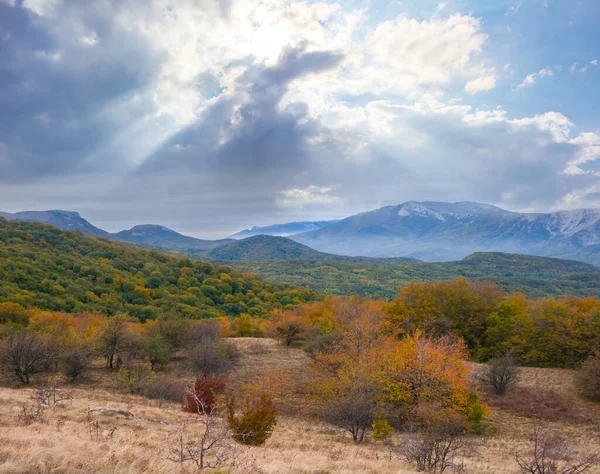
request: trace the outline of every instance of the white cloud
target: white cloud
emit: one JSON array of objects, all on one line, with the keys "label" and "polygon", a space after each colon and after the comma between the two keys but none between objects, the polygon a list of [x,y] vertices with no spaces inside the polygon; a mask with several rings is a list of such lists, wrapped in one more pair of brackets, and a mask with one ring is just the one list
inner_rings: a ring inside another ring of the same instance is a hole
[{"label": "white cloud", "polygon": [[520,90],[533,85],[537,82],[539,77],[552,77],[554,74],[551,69],[544,68],[538,72],[527,75],[526,78],[513,90]]},{"label": "white cloud", "polygon": [[97,45],[98,41],[98,38],[94,35],[84,35],[79,38],[80,43],[81,43],[87,46],[93,46]]},{"label": "white cloud", "polygon": [[496,87],[496,81],[495,76],[484,76],[480,77],[468,82],[465,86],[465,91],[470,93],[475,94],[482,91],[487,91],[492,89]]},{"label": "white cloud", "polygon": [[593,60],[589,62],[591,63],[590,64],[594,66],[598,66],[598,60]]},{"label": "white cloud", "polygon": [[446,19],[434,19],[422,21],[401,16],[394,20],[383,22],[368,36],[366,52],[372,59],[372,63],[377,65],[379,69],[390,73],[390,79],[407,76],[419,84],[432,84],[447,85],[453,77],[478,72],[481,65],[475,61],[482,51],[487,35],[481,32],[481,26],[479,20],[471,16],[453,15]]},{"label": "white cloud", "polygon": [[49,61],[52,62],[58,62],[62,61],[63,57],[63,55],[61,51],[50,52],[42,50],[37,50],[34,54],[36,58]]},{"label": "white cloud", "polygon": [[47,16],[53,16],[55,10],[62,2],[62,0],[23,0],[22,7],[28,9],[33,12],[42,17]]},{"label": "white cloud", "polygon": [[338,198],[330,194],[333,189],[332,187],[323,187],[312,185],[302,188],[294,188],[280,191],[277,201],[278,205],[282,207],[291,207],[313,205],[328,205],[335,204],[339,202]]}]

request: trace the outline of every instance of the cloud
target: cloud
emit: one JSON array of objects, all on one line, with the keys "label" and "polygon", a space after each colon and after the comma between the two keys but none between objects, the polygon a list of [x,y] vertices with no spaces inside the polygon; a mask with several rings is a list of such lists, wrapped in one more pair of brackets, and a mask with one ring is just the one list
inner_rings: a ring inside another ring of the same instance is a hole
[{"label": "cloud", "polygon": [[526,78],[513,90],[521,90],[525,88],[533,85],[537,82],[539,78],[544,77],[552,77],[554,74],[551,69],[543,68],[539,72],[530,74],[526,76]]},{"label": "cloud", "polygon": [[594,66],[598,66],[598,60],[593,60],[589,62],[591,63],[590,64]]},{"label": "cloud", "polygon": [[486,91],[490,90],[496,87],[496,80],[494,76],[484,76],[480,77],[468,82],[465,86],[465,91],[470,93],[475,94],[479,92]]},{"label": "cloud", "polygon": [[[597,161],[598,135],[579,132],[572,120],[557,112],[512,116],[500,106],[474,108],[468,104],[474,94],[494,89],[502,64],[489,57],[488,38],[482,20],[468,14],[446,15],[445,9],[430,17],[390,16],[380,22],[367,10],[353,10],[343,3],[284,0],[180,0],[78,2],[74,0],[39,1],[0,3],[0,27],[8,36],[8,47],[0,48],[0,195],[5,211],[47,207],[75,209],[99,225],[115,231],[144,221],[173,226],[186,232],[217,237],[246,226],[289,220],[337,217],[409,199],[478,200],[514,208],[543,210],[567,203],[597,203],[593,165]],[[516,89],[523,89],[554,73],[550,68],[530,75]]]}]

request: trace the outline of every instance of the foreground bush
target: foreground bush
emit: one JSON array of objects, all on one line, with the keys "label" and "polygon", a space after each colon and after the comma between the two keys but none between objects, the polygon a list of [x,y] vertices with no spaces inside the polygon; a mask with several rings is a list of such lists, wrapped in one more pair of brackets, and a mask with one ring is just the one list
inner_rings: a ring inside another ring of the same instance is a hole
[{"label": "foreground bush", "polygon": [[4,367],[7,371],[12,373],[24,384],[29,384],[31,376],[40,372],[47,370],[51,365],[53,358],[53,352],[47,341],[43,336],[31,333],[27,330],[22,330],[10,337],[0,345],[0,366]]},{"label": "foreground bush", "polygon": [[600,401],[600,352],[594,356],[586,360],[583,365],[581,370],[578,375],[576,381],[578,387],[583,395],[591,400]]},{"label": "foreground bush", "polygon": [[227,422],[229,427],[233,432],[233,438],[240,443],[253,446],[258,446],[263,445],[272,434],[276,423],[276,409],[272,397],[267,393],[261,393],[256,400],[252,401],[248,400],[240,415],[236,415],[235,399],[232,396],[227,402]]},{"label": "foreground bush", "polygon": [[585,456],[577,457],[572,445],[566,439],[551,433],[545,432],[539,425],[535,425],[532,437],[532,446],[528,454],[516,453],[515,458],[522,474],[581,474],[586,472],[594,466],[600,464],[600,452],[592,453],[587,453]]},{"label": "foreground bush", "polygon": [[473,441],[464,436],[469,429],[469,421],[466,416],[453,410],[445,409],[427,404],[417,408],[414,413],[414,419],[408,427],[411,433],[399,448],[400,454],[404,456],[406,460],[416,465],[419,471],[424,471],[434,473],[442,473],[449,469],[461,470],[462,467],[458,458],[469,454],[474,448]]},{"label": "foreground bush", "polygon": [[196,379],[193,389],[186,394],[183,406],[184,411],[195,413],[201,413],[214,410],[212,409],[216,406],[217,398],[224,393],[226,385],[225,380],[213,378],[208,378],[204,376],[201,376]]}]

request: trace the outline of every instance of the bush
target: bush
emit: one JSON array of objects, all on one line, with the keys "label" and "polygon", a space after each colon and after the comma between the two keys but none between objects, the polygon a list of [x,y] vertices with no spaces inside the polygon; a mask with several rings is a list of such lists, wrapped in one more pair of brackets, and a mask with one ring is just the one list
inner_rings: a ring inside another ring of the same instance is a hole
[{"label": "bush", "polygon": [[208,378],[204,376],[201,376],[196,379],[193,390],[192,390],[186,394],[183,406],[184,411],[196,413],[210,412],[215,406],[218,397],[224,393],[226,385],[225,380],[213,378]]},{"label": "bush", "polygon": [[147,384],[144,391],[144,395],[149,398],[154,399],[159,401],[159,407],[165,401],[182,402],[183,398],[183,388],[180,383],[163,377],[154,377]]},{"label": "bush", "polygon": [[143,394],[148,386],[151,384],[155,377],[155,375],[149,364],[141,362],[132,362],[122,366],[117,375],[117,380],[120,386],[127,390],[132,394]]},{"label": "bush", "polygon": [[190,352],[190,364],[192,368],[200,376],[207,378],[216,378],[230,369],[237,353],[232,346],[226,344],[219,340],[206,339],[202,339],[198,341]]},{"label": "bush", "polygon": [[14,373],[17,378],[24,384],[29,384],[31,375],[41,372],[48,369],[52,360],[53,352],[46,340],[43,336],[31,333],[24,329],[8,338],[0,348],[0,366],[5,367],[7,371]]},{"label": "bush", "polygon": [[486,387],[493,390],[498,395],[503,395],[518,382],[520,374],[520,370],[516,363],[516,359],[512,353],[508,353],[500,357],[489,361],[488,360],[487,366],[481,378]]},{"label": "bush", "polygon": [[63,373],[70,378],[74,379],[83,374],[87,370],[90,361],[89,354],[83,349],[79,348],[69,352],[64,356],[62,361]]},{"label": "bush", "polygon": [[393,432],[393,428],[392,427],[387,420],[383,419],[377,419],[372,426],[373,430],[372,437],[377,441],[384,441],[390,438]]},{"label": "bush", "polygon": [[272,434],[276,423],[276,409],[272,398],[269,394],[262,392],[255,401],[247,400],[244,408],[239,416],[236,415],[235,399],[232,396],[227,402],[227,422],[229,427],[233,432],[233,438],[240,443],[253,446],[258,446],[263,445]]},{"label": "bush", "polygon": [[576,383],[583,396],[595,401],[600,401],[600,352],[594,356],[587,359],[584,363],[580,371],[577,376]]},{"label": "bush", "polygon": [[531,451],[528,455],[516,454],[515,458],[522,474],[581,474],[587,471],[592,467],[600,463],[600,453],[589,453],[584,457],[577,459],[574,455],[574,448],[568,443],[566,439],[544,431],[539,425],[535,425],[532,437],[532,446]]},{"label": "bush", "polygon": [[418,470],[434,473],[442,473],[448,469],[461,470],[461,465],[457,463],[456,458],[467,454],[474,448],[472,442],[464,436],[469,423],[466,416],[452,410],[439,408],[432,405],[421,405],[415,411],[413,420],[409,427],[411,433],[408,438],[400,448],[400,452],[408,461],[417,465]]}]

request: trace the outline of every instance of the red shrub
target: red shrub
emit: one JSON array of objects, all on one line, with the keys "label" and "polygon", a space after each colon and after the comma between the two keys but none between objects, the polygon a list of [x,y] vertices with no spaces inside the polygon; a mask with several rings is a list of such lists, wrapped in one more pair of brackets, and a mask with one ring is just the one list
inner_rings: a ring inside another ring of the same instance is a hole
[{"label": "red shrub", "polygon": [[224,392],[226,384],[224,380],[213,378],[208,378],[201,376],[197,378],[192,392],[187,393],[183,405],[183,411],[198,413],[209,412],[215,407],[217,397]]}]

